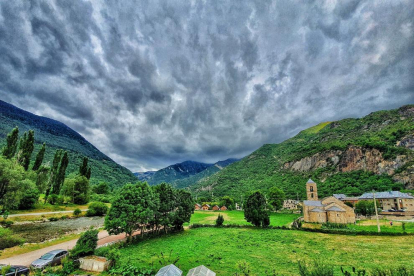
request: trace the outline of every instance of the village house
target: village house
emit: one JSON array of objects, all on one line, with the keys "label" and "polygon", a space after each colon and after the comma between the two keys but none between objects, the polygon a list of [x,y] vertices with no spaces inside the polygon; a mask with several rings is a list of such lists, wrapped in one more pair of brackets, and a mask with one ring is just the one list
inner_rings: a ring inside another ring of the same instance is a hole
[{"label": "village house", "polygon": [[237,203],[235,203],[235,209],[241,211],[242,209],[242,205],[240,205]]},{"label": "village house", "polygon": [[214,205],[216,206],[213,206],[212,210],[216,211],[220,210],[220,207],[218,205]]},{"label": "village house", "polygon": [[284,200],[283,205],[283,209],[291,210],[295,210],[298,209],[298,204],[301,203],[297,200],[287,199],[288,200]]},{"label": "village house", "polygon": [[352,204],[354,207],[355,205],[359,200],[359,197],[349,197],[344,194],[333,194],[334,197],[340,200],[345,203],[347,202]]},{"label": "village house", "polygon": [[222,211],[226,211],[227,209],[227,207],[225,206],[223,206],[219,209]]},{"label": "village house", "polygon": [[[376,200],[378,200],[381,209],[385,211],[392,209],[395,210],[414,211],[414,197],[409,194],[396,191],[390,191],[388,192],[376,192],[375,195]],[[373,193],[365,193],[359,197],[359,200],[373,200]]]},{"label": "village house", "polygon": [[333,196],[327,197],[320,200],[318,199],[317,184],[313,181],[310,178],[306,184],[307,198],[303,203],[303,207],[304,219],[305,222],[322,223],[355,223],[355,214],[353,208],[346,205],[345,203]]},{"label": "village house", "polygon": [[195,204],[195,210],[201,210],[202,206],[199,204]]},{"label": "village house", "polygon": [[202,210],[206,211],[204,210],[209,210],[210,209],[210,205],[206,204],[205,203],[202,207]]}]

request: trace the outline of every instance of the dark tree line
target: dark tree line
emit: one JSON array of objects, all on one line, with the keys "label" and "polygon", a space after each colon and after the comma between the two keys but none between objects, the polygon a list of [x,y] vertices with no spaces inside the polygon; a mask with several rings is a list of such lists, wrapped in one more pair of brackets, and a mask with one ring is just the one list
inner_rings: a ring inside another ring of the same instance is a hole
[{"label": "dark tree line", "polygon": [[126,233],[129,242],[134,232],[140,230],[142,235],[145,229],[152,231],[159,231],[162,229],[166,232],[171,228],[178,230],[183,229],[183,224],[190,221],[191,216],[194,211],[194,202],[189,192],[182,190],[178,190],[165,183],[152,187],[145,182],[139,182],[135,184],[128,184],[121,188],[119,192],[114,199],[111,207],[105,219],[105,228],[111,234],[115,234]]}]

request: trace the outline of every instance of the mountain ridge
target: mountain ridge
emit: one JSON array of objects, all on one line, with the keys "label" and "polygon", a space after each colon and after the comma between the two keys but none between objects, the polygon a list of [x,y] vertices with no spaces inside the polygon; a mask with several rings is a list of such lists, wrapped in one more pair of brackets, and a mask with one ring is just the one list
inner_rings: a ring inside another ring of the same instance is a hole
[{"label": "mountain ridge", "polygon": [[62,149],[68,151],[70,162],[67,170],[67,174],[77,171],[82,161],[84,155],[90,159],[90,164],[92,168],[92,174],[91,183],[97,183],[101,181],[107,182],[115,186],[120,186],[128,182],[133,182],[136,178],[128,169],[118,164],[98,149],[77,132],[61,122],[47,117],[39,116],[0,100],[0,137],[1,147],[5,142],[5,138],[10,131],[18,125],[20,134],[31,129],[35,130],[35,149],[31,159],[34,159],[37,152],[40,148],[42,143],[46,142],[46,151],[44,160],[44,164],[52,161],[54,153],[58,149]]}]

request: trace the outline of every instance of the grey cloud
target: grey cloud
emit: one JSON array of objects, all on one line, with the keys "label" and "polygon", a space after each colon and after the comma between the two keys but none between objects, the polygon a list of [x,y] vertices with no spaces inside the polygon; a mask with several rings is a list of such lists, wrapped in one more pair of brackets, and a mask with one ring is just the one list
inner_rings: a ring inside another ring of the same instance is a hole
[{"label": "grey cloud", "polygon": [[362,116],[373,111],[414,102],[414,49],[414,6],[403,0],[375,1],[276,1],[121,1],[67,1],[42,0],[38,1],[1,1],[0,6],[0,97],[38,114],[57,118],[75,129],[111,157],[132,170],[154,169],[188,159],[211,162],[230,157],[242,157],[265,143],[277,143],[316,123],[352,116]]}]

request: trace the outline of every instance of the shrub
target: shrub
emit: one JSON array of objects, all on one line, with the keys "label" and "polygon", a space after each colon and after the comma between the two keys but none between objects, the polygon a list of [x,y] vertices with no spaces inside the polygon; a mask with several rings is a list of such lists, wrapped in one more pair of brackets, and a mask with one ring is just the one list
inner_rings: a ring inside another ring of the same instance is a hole
[{"label": "shrub", "polygon": [[103,202],[93,202],[95,203],[91,203],[88,207],[88,209],[86,213],[86,216],[90,217],[93,216],[103,216],[107,214],[108,208]]},{"label": "shrub", "polygon": [[78,208],[77,208],[73,211],[73,215],[77,217],[83,212]]},{"label": "shrub", "polygon": [[20,245],[24,243],[24,239],[17,235],[14,235],[11,230],[3,228],[0,228],[0,250],[18,245]]},{"label": "shrub", "polygon": [[133,276],[150,276],[155,274],[152,268],[144,268],[135,266],[135,265],[130,264],[126,264],[121,266],[113,268],[109,271],[111,275]]},{"label": "shrub", "polygon": [[37,203],[39,197],[39,193],[37,189],[29,189],[25,190],[19,203],[18,209],[21,210],[33,209],[35,204],[36,203]]},{"label": "shrub", "polygon": [[219,214],[215,222],[216,224],[216,226],[222,226],[224,222],[224,217],[220,214]]},{"label": "shrub", "polygon": [[60,219],[56,217],[52,217],[48,219],[50,220],[48,221],[55,222],[53,221],[57,221]]},{"label": "shrub", "polygon": [[306,264],[305,262],[300,261],[298,262],[299,274],[301,276],[334,276],[333,267],[322,263],[323,262],[317,262],[315,261],[312,266]]},{"label": "shrub", "polygon": [[90,255],[93,254],[97,245],[98,237],[98,230],[95,230],[91,229],[82,234],[82,235],[77,242],[76,245],[71,252],[71,257],[73,258],[77,258]]},{"label": "shrub", "polygon": [[96,249],[94,254],[97,256],[105,257],[106,258],[112,262],[112,265],[116,265],[116,261],[120,258],[121,254],[118,248],[114,245],[112,246],[106,246]]},{"label": "shrub", "polygon": [[64,215],[59,218],[62,220],[64,220],[68,218],[68,216],[66,215]]},{"label": "shrub", "polygon": [[14,222],[10,220],[4,220],[0,222],[1,225],[5,228],[7,228],[14,224]]},{"label": "shrub", "polygon": [[49,195],[49,196],[47,200],[49,204],[50,203],[51,205],[55,205],[56,204],[58,199],[58,195],[54,194],[53,194]]},{"label": "shrub", "polygon": [[322,223],[322,228],[325,229],[348,229],[348,228],[347,224],[336,223],[332,223],[328,222],[323,224]]}]

